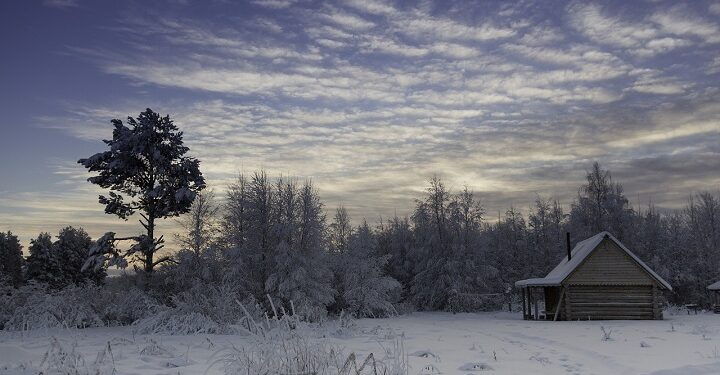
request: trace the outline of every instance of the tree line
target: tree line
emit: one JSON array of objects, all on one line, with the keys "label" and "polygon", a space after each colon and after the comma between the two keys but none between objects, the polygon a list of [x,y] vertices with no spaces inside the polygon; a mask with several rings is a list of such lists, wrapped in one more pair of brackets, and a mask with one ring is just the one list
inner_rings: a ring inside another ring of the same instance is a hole
[{"label": "tree line", "polygon": [[[101,176],[89,180],[111,191],[100,199],[107,212],[126,219],[138,210],[145,235],[118,239],[112,231],[93,242],[82,229],[65,228],[54,243],[46,233],[31,242],[29,259],[22,259],[19,241],[10,232],[0,234],[0,271],[5,282],[17,285],[32,279],[58,287],[87,281],[102,282],[107,266],[135,264],[137,281],[172,304],[172,296],[191,290],[201,293],[211,287],[231,287],[238,299],[266,306],[269,295],[283,311],[300,310],[309,317],[344,312],[359,316],[385,316],[412,309],[463,311],[497,308],[515,299],[513,283],[523,278],[545,276],[565,255],[565,232],[570,232],[573,244],[604,230],[611,232],[675,288],[667,297],[671,303],[710,303],[705,287],[720,278],[720,194],[705,192],[692,195],[684,209],[663,213],[651,206],[635,209],[609,171],[594,162],[571,204],[565,208],[556,200],[538,197],[525,215],[512,206],[495,221],[488,220],[481,201],[472,190],[450,191],[440,177],[432,177],[410,214],[353,225],[348,210],[340,206],[328,216],[313,182],[285,176],[271,177],[264,171],[238,175],[221,200],[206,190],[197,159],[186,157],[181,134],[168,117],[160,117],[149,109],[126,125],[115,119],[113,141],[105,141],[110,150],[79,162]],[[183,231],[176,235],[180,250],[156,258],[164,240],[153,235],[156,219],[178,217]]]}]

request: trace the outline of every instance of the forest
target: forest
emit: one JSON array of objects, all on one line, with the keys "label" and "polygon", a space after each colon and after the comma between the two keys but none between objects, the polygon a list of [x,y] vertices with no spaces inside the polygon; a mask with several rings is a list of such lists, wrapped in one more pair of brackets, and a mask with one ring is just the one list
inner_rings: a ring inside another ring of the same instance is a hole
[{"label": "forest", "polygon": [[[125,219],[137,213],[147,234],[121,238],[110,232],[93,241],[83,228],[63,227],[55,237],[45,231],[32,240],[25,258],[18,238],[9,231],[0,234],[0,327],[8,331],[47,326],[93,326],[136,323],[154,332],[165,329],[175,333],[222,332],[246,314],[259,315],[268,310],[299,313],[314,322],[330,316],[385,317],[419,310],[463,312],[519,308],[513,282],[524,278],[545,276],[566,253],[565,235],[568,231],[574,244],[603,230],[611,232],[674,287],[665,297],[669,305],[711,304],[705,287],[720,278],[720,194],[709,192],[689,192],[686,207],[672,212],[632,205],[619,182],[597,162],[589,166],[583,183],[568,207],[555,200],[538,196],[526,215],[513,206],[497,219],[488,217],[477,194],[467,187],[451,192],[439,175],[429,178],[423,195],[407,198],[416,202],[409,216],[352,219],[346,207],[326,208],[312,179],[270,175],[266,170],[240,175],[218,197],[205,185],[198,160],[187,156],[181,133],[170,119],[148,110],[126,124],[114,119],[113,140],[104,141],[111,149],[78,162],[96,175],[88,180],[111,191],[98,199],[108,213]],[[175,235],[176,249],[164,249],[164,239],[152,233],[167,217],[178,221],[182,230]],[[119,266],[135,270],[120,277],[107,277],[107,268]]]}]

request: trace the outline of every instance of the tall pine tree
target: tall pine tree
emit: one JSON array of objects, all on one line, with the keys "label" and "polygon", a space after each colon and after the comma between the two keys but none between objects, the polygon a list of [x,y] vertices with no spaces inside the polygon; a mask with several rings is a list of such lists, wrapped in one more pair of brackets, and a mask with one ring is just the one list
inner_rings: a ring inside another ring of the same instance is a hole
[{"label": "tall pine tree", "polygon": [[[140,223],[147,233],[131,239],[137,243],[123,252],[118,252],[113,243],[121,239],[109,232],[94,249],[93,257],[88,265],[97,268],[111,256],[113,263],[123,265],[117,258],[131,257],[142,264],[141,270],[150,276],[157,264],[170,260],[169,256],[155,258],[156,252],[163,247],[164,238],[155,236],[156,220],[178,216],[188,212],[198,192],[205,187],[205,181],[199,169],[199,161],[186,155],[189,150],[183,143],[183,134],[168,116],[162,117],[148,108],[136,118],[128,117],[126,126],[121,120],[113,119],[113,139],[103,141],[110,149],[77,161],[91,172],[97,172],[96,176],[88,178],[89,182],[109,190],[108,195],[100,195],[99,202],[105,206],[105,212],[126,220],[137,211],[141,217]],[[109,250],[110,254],[96,253]]]}]

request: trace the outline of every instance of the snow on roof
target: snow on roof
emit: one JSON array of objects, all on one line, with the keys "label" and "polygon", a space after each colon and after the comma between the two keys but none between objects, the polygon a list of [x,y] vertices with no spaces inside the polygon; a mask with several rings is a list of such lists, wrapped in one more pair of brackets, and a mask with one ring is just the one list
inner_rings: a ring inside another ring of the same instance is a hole
[{"label": "snow on roof", "polygon": [[606,237],[612,240],[649,274],[665,288],[672,291],[672,287],[618,240],[607,231],[603,231],[591,237],[580,242],[572,249],[570,262],[566,256],[545,278],[536,278],[517,281],[515,286],[558,286],[585,260],[600,243]]},{"label": "snow on roof", "polygon": [[708,286],[707,289],[712,290],[719,291],[720,289],[720,281],[718,281]]}]

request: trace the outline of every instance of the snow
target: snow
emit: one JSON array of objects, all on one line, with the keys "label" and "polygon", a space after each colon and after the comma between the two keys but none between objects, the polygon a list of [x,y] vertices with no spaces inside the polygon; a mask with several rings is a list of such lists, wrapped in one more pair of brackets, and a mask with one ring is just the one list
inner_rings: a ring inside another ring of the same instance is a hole
[{"label": "snow", "polygon": [[554,286],[559,285],[586,259],[605,237],[609,238],[613,241],[647,272],[668,290],[672,290],[670,284],[663,279],[611,234],[606,230],[595,235],[576,244],[571,253],[571,258],[569,262],[566,256],[545,278],[536,278],[517,281],[515,286]]},{"label": "snow", "polygon": [[[378,359],[386,359],[387,350],[399,339],[403,341],[410,367],[409,374],[620,374],[674,375],[679,374],[703,375],[720,374],[720,315],[708,314],[686,315],[683,311],[678,315],[665,314],[666,319],[659,321],[581,321],[567,322],[523,321],[518,313],[495,312],[459,314],[443,313],[417,313],[393,318],[357,320],[350,333],[337,334],[328,328],[325,338],[312,338],[343,350],[345,356],[354,352],[361,360],[371,353]],[[0,374],[34,373],[27,370],[40,368],[45,354],[60,347],[65,351],[76,353],[84,367],[115,368],[117,374],[223,374],[223,367],[217,363],[224,349],[247,343],[247,337],[234,335],[179,335],[173,336],[136,334],[131,327],[70,330],[15,332],[0,332]]]},{"label": "snow", "polygon": [[720,290],[720,281],[718,281],[708,286],[708,289],[711,290]]}]

